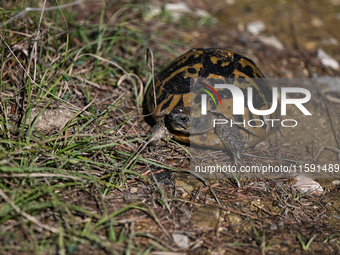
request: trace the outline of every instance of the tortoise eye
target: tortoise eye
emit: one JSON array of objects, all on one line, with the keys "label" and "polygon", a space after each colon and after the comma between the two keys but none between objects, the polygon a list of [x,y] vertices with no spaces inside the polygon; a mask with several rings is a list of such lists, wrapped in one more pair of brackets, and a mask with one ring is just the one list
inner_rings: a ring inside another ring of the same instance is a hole
[{"label": "tortoise eye", "polygon": [[180,119],[181,122],[188,122],[189,121],[189,117],[187,116],[181,116]]}]

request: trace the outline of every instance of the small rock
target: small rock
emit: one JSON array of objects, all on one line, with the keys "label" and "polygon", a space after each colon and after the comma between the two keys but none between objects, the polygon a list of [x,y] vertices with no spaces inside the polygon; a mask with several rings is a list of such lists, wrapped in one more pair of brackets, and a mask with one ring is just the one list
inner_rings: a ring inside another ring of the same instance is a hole
[{"label": "small rock", "polygon": [[321,19],[314,17],[313,17],[311,21],[312,26],[317,27],[321,27],[323,25],[323,21]]},{"label": "small rock", "polygon": [[172,234],[173,239],[176,244],[179,248],[185,248],[189,247],[190,243],[189,245],[189,240],[187,236],[182,234]]},{"label": "small rock", "polygon": [[269,36],[271,37],[265,36],[259,36],[258,39],[263,43],[269,46],[271,46],[279,50],[283,50],[284,48],[281,42],[274,36]]},{"label": "small rock", "polygon": [[277,225],[272,223],[271,225],[270,223],[270,230],[273,230],[271,231],[276,230],[277,230],[278,226]]},{"label": "small rock", "polygon": [[294,189],[295,188],[299,191],[303,193],[306,193],[314,195],[322,195],[324,191],[320,184],[313,180],[313,179],[302,174],[299,174],[292,180],[296,182],[293,185]]},{"label": "small rock", "polygon": [[192,215],[191,220],[192,223],[200,226],[201,227],[208,227],[212,228],[216,227],[217,224],[220,216],[220,210],[218,207],[211,205],[206,205],[208,206],[199,207],[195,208]]},{"label": "small rock", "polygon": [[238,30],[240,31],[244,31],[244,24],[243,23],[239,23],[237,26]]},{"label": "small rock", "polygon": [[332,185],[339,185],[340,184],[340,180],[333,180],[332,183]]},{"label": "small rock", "polygon": [[319,42],[311,41],[305,43],[305,48],[310,51],[314,51],[319,45]]},{"label": "small rock", "polygon": [[177,189],[185,193],[190,193],[195,190],[202,186],[202,182],[195,178],[191,178],[191,177],[184,173],[179,173],[179,172],[173,174],[173,182]]},{"label": "small rock", "polygon": [[322,40],[322,41],[321,43],[325,45],[330,45],[337,46],[338,44],[338,43],[337,39],[336,39],[332,37],[327,39]]},{"label": "small rock", "polygon": [[253,35],[257,35],[261,32],[265,30],[265,24],[261,21],[257,21],[249,23],[248,23],[246,27],[246,30]]},{"label": "small rock", "polygon": [[142,6],[143,14],[145,20],[148,21],[154,17],[161,13],[161,7],[157,5],[156,5],[147,4]]},{"label": "small rock", "polygon": [[206,10],[200,9],[196,9],[196,12],[197,16],[202,17],[209,17],[210,16],[208,12]]},{"label": "small rock", "polygon": [[333,69],[339,69],[340,66],[338,61],[337,61],[331,57],[323,50],[319,48],[318,47],[317,53],[317,57],[321,60],[322,64]]},{"label": "small rock", "polygon": [[[179,19],[182,14],[185,13],[193,13],[197,15],[199,17],[204,17],[211,18],[212,22],[217,22],[217,19],[211,16],[206,10],[195,8],[190,8],[186,3],[180,2],[182,3],[169,3],[164,5],[164,10],[168,12],[175,20]],[[147,21],[154,17],[155,16],[160,14],[162,10],[161,6],[154,4],[151,4],[143,6],[144,18]]]},{"label": "small rock", "polygon": [[59,131],[63,129],[68,122],[74,117],[75,113],[67,109],[45,109],[41,114],[39,113],[43,110],[39,108],[33,108],[31,112],[31,116],[29,118],[29,122],[33,122],[38,115],[40,114],[40,115],[37,121],[36,119],[36,125],[34,126],[35,130],[42,132],[50,131],[54,129]]},{"label": "small rock", "polygon": [[166,4],[164,8],[165,8],[166,11],[179,12],[186,13],[191,12],[190,8],[184,3],[173,3],[175,4],[168,3],[170,4]]},{"label": "small rock", "polygon": [[129,190],[131,191],[129,192],[133,194],[138,192],[138,188],[137,187],[133,187]]},{"label": "small rock", "polygon": [[186,4],[182,2],[180,3],[170,3],[165,5],[164,8],[166,11],[170,12],[175,19],[179,18],[181,14],[186,13],[194,13],[199,17],[206,17],[211,18],[211,15],[206,11],[202,9],[195,8],[191,8]]}]

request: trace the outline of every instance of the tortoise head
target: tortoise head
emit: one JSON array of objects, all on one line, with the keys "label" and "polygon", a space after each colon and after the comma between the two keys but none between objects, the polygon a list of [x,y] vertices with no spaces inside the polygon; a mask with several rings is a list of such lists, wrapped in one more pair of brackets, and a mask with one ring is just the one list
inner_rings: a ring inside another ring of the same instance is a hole
[{"label": "tortoise head", "polygon": [[200,134],[205,133],[213,129],[213,121],[215,117],[211,112],[208,112],[207,115],[201,115],[200,109],[196,107],[191,107],[176,106],[170,113],[170,114],[165,117],[165,122],[168,128],[173,131],[182,133],[187,134]]},{"label": "tortoise head", "polygon": [[188,107],[175,107],[170,113],[170,114],[166,116],[165,121],[167,126],[174,131],[186,134],[190,134],[190,119],[191,121],[190,114],[190,108]]}]

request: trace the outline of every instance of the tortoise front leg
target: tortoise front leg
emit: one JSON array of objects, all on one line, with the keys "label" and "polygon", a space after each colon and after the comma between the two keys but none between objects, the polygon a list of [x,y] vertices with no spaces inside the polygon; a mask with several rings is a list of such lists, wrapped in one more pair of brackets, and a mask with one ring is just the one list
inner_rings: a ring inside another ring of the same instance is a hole
[{"label": "tortoise front leg", "polygon": [[240,131],[236,126],[237,125],[230,126],[230,122],[229,120],[227,124],[217,124],[215,127],[215,132],[229,153],[231,153],[233,158],[234,164],[237,165],[238,160],[242,160],[243,154],[245,147],[246,142],[243,136]]},{"label": "tortoise front leg", "polygon": [[170,138],[170,140],[173,136],[169,131],[165,125],[164,120],[165,119],[162,119],[153,126],[150,132],[149,138],[150,137],[149,143],[153,144],[154,145],[164,146],[168,143],[162,140],[162,139],[166,138]]}]

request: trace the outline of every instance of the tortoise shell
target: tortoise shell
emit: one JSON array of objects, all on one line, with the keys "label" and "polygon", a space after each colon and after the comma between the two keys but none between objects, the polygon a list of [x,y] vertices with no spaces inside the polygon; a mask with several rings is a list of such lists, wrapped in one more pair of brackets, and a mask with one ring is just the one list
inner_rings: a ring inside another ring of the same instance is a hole
[{"label": "tortoise shell", "polygon": [[[277,111],[268,116],[256,115],[251,112],[248,107],[247,96],[247,91],[248,87],[253,87],[253,104],[255,109],[260,110],[270,109],[272,104],[272,89],[262,73],[250,59],[225,49],[208,49],[198,48],[191,50],[175,59],[162,70],[159,73],[155,78],[155,90],[150,86],[147,93],[147,103],[148,109],[152,114],[153,119],[157,122],[163,119],[173,111],[177,107],[188,107],[192,110],[201,107],[201,94],[205,93],[202,89],[204,83],[213,87],[216,84],[231,84],[236,86],[241,89],[244,95],[244,115],[233,115],[233,101],[232,94],[224,92],[220,89],[216,89],[221,98],[222,106],[219,102],[217,105],[212,97],[207,96],[207,111],[216,114],[221,115],[235,122],[241,123],[245,120],[246,126],[238,125],[239,128],[246,142],[246,147],[251,147],[267,137],[278,126],[264,120],[269,119],[279,119]],[[219,149],[225,148],[216,134],[213,129],[204,133],[198,134],[191,134],[176,132],[173,134],[173,138],[182,142]],[[264,124],[261,126],[254,122],[250,121],[251,126],[247,126],[248,120],[262,120]],[[217,102],[220,101],[214,96]]]}]

